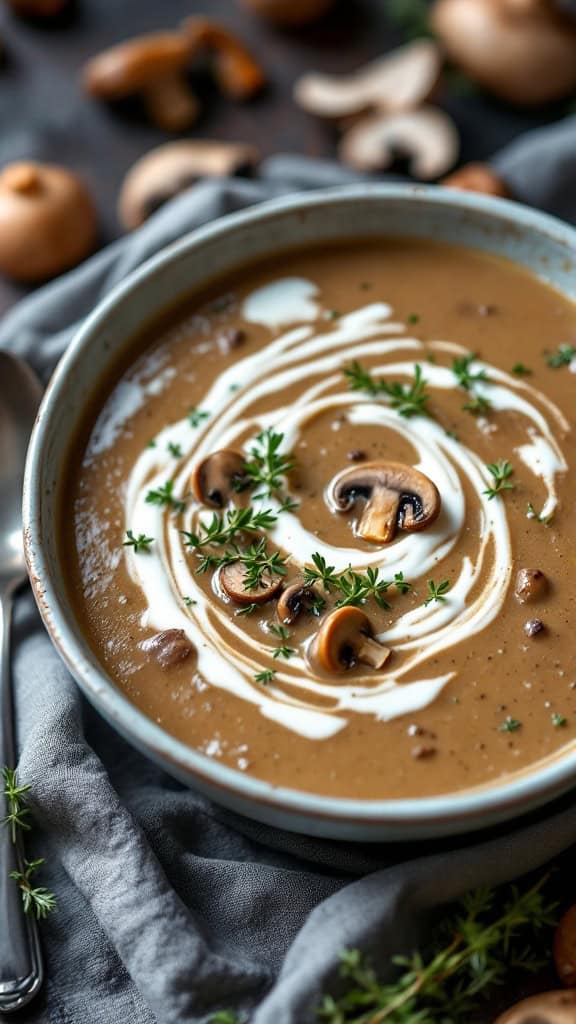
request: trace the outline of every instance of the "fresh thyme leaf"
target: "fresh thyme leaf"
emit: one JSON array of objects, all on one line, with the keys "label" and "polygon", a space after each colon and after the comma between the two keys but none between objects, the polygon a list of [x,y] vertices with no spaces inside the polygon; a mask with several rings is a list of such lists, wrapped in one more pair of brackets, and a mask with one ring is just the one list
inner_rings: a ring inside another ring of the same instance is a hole
[{"label": "fresh thyme leaf", "polygon": [[263,536],[257,544],[252,544],[245,551],[235,544],[221,555],[209,555],[204,557],[196,570],[196,574],[204,573],[209,569],[216,569],[228,564],[239,562],[245,568],[243,585],[245,590],[249,591],[257,588],[263,584],[267,576],[285,576],[287,571],[286,565],[287,557],[276,551],[271,554],[267,551],[267,540]]},{"label": "fresh thyme leaf", "polygon": [[365,604],[369,597],[373,597],[381,608],[390,609],[389,603],[385,600],[384,595],[391,585],[391,581],[379,580],[379,570],[369,567],[364,574],[350,570],[340,575],[339,584],[343,597],[336,603],[336,607],[343,607],[349,605],[357,606]]},{"label": "fresh thyme leaf", "polygon": [[190,596],[185,596],[183,599],[185,605],[188,607],[196,606],[198,604],[197,600],[195,600],[189,597]]},{"label": "fresh thyme leaf", "polygon": [[254,675],[254,680],[259,683],[263,685],[267,685],[272,682],[276,674],[274,670],[268,669],[260,672]]},{"label": "fresh thyme leaf", "polygon": [[2,824],[6,825],[10,830],[12,842],[16,843],[17,829],[30,830],[31,827],[27,819],[31,813],[26,805],[25,794],[31,789],[30,785],[18,785],[17,771],[5,766],[2,770],[3,790],[7,808],[6,816],[2,820]]},{"label": "fresh thyme leaf", "polygon": [[194,407],[190,409],[188,416],[188,420],[191,427],[198,428],[205,419],[209,418],[210,414],[209,412]]},{"label": "fresh thyme leaf", "polygon": [[45,862],[43,857],[32,861],[24,860],[24,871],[14,871],[10,873],[10,878],[16,881],[21,891],[23,905],[25,913],[33,913],[39,921],[44,918],[56,908],[56,898],[54,894],[43,886],[34,887],[31,880],[33,876]]},{"label": "fresh thyme leaf", "polygon": [[394,576],[394,584],[397,590],[403,594],[410,592],[413,589],[412,584],[405,580],[403,572],[399,571]]},{"label": "fresh thyme leaf", "polygon": [[286,512],[295,511],[300,507],[300,503],[290,498],[285,498],[278,510],[279,513]]},{"label": "fresh thyme leaf", "polygon": [[127,530],[126,535],[127,539],[123,542],[123,546],[130,546],[134,548],[134,553],[149,552],[150,546],[154,541],[154,538],[145,536],[147,535],[141,533],[136,537],[134,535],[132,530]]},{"label": "fresh thyme leaf", "polygon": [[511,373],[517,376],[528,376],[532,375],[533,371],[528,367],[521,363],[516,363],[512,368]]},{"label": "fresh thyme leaf", "polygon": [[314,570],[308,566],[304,568],[304,580],[305,584],[313,583],[317,582],[322,584],[325,590],[329,592],[333,589],[339,589],[339,577],[335,571],[335,567],[327,565],[325,558],[319,552],[314,552],[311,557],[315,567]]},{"label": "fresh thyme leaf", "polygon": [[406,318],[406,323],[410,325],[414,325],[420,322],[420,318],[419,314],[414,313],[410,313]]},{"label": "fresh thyme leaf", "polygon": [[331,309],[328,314],[328,318],[331,320],[335,320],[341,317],[341,313],[335,309]]},{"label": "fresh thyme leaf", "polygon": [[457,381],[459,386],[468,391],[472,389],[475,383],[479,381],[486,381],[486,371],[482,368],[475,373],[471,372],[471,366],[477,357],[472,353],[462,357],[455,357],[452,363],[451,370]]},{"label": "fresh thyme leaf", "polygon": [[241,532],[256,532],[268,529],[277,522],[277,516],[271,509],[255,511],[252,505],[244,508],[229,509],[224,516],[214,512],[211,520],[207,525],[200,521],[198,532],[180,531],[185,538],[185,546],[198,549],[210,544],[215,545],[221,545],[229,543]]},{"label": "fresh thyme leaf", "polygon": [[[3,791],[7,812],[1,823],[9,828],[12,843],[16,843],[18,831],[29,831],[31,826],[28,820],[30,812],[26,804],[25,796],[31,788],[29,784],[19,785],[16,770],[6,766],[2,769]],[[27,913],[34,912],[38,920],[43,918],[56,907],[56,898],[46,887],[34,887],[30,879],[45,862],[42,858],[31,861],[24,860],[24,871],[12,871],[9,876],[17,883],[21,891],[24,910]]]},{"label": "fresh thyme leaf", "polygon": [[432,580],[428,580],[428,597],[423,606],[426,607],[433,602],[442,602],[446,601],[445,594],[449,591],[451,584],[449,580],[445,580],[437,584]]},{"label": "fresh thyme leaf", "polygon": [[271,428],[261,432],[256,438],[256,445],[250,449],[251,459],[246,462],[245,473],[253,486],[264,486],[264,493],[258,496],[271,496],[273,492],[277,491],[283,486],[285,477],[294,467],[294,462],[279,451],[281,445],[284,439],[284,434],[275,433]]},{"label": "fresh thyme leaf", "polygon": [[273,623],[270,623],[268,627],[269,632],[283,640],[288,640],[290,637],[290,630],[286,626]]},{"label": "fresh thyme leaf", "polygon": [[291,656],[295,654],[296,650],[287,646],[283,645],[278,647],[273,650],[273,659],[283,658],[289,660]]},{"label": "fresh thyme leaf", "polygon": [[420,364],[415,364],[413,383],[404,385],[398,382],[389,382],[381,378],[377,379],[356,360],[348,368],[343,370],[343,374],[347,379],[350,390],[364,391],[373,397],[384,394],[390,399],[390,406],[397,411],[399,415],[408,418],[417,415],[429,415],[426,406],[430,396],[426,390],[427,382],[422,375],[422,370]]},{"label": "fresh thyme leaf", "polygon": [[156,489],[149,490],[146,496],[145,501],[150,504],[161,506],[165,505],[171,507],[175,513],[182,513],[186,507],[186,502],[175,498],[173,494],[174,484],[173,480],[168,480],[165,484]]},{"label": "fresh thyme leaf", "polygon": [[147,448],[153,449],[152,448],[157,448],[157,444],[156,440],[152,439],[147,443]]},{"label": "fresh thyme leaf", "polygon": [[511,716],[507,716],[505,720],[500,724],[499,729],[502,732],[512,732],[516,731],[521,728],[522,724],[519,720],[516,719]]},{"label": "fresh thyme leaf", "polygon": [[558,347],[556,352],[548,356],[546,360],[548,367],[553,368],[560,368],[569,365],[576,356],[576,347],[568,344],[563,344]]},{"label": "fresh thyme leaf", "polygon": [[566,727],[568,723],[568,719],[560,713],[555,712],[551,716],[552,723],[555,728],[561,728]]},{"label": "fresh thyme leaf", "polygon": [[553,512],[546,516],[544,516],[538,513],[537,512],[532,502],[528,502],[527,507],[527,512],[526,514],[527,518],[534,519],[543,525],[548,526],[551,521],[553,517]]},{"label": "fresh thyme leaf", "polygon": [[209,1019],[208,1024],[246,1024],[246,1018],[238,1016],[234,1011],[230,1010],[219,1011]]},{"label": "fresh thyme leaf", "polygon": [[506,460],[499,460],[498,462],[486,465],[493,480],[492,486],[485,489],[482,493],[486,495],[490,501],[504,490],[509,490],[514,489],[515,485],[510,479],[514,472],[512,465]]},{"label": "fresh thyme leaf", "polygon": [[250,603],[252,604],[247,605],[242,608],[235,611],[235,616],[241,616],[250,615],[258,609],[258,605],[254,603]]},{"label": "fresh thyme leaf", "polygon": [[180,444],[175,443],[171,442],[168,442],[167,449],[172,456],[176,458],[182,458],[182,450]]},{"label": "fresh thyme leaf", "polygon": [[474,415],[483,415],[487,413],[491,410],[491,402],[483,396],[478,395],[474,395],[470,400],[463,404],[462,409],[469,412]]}]

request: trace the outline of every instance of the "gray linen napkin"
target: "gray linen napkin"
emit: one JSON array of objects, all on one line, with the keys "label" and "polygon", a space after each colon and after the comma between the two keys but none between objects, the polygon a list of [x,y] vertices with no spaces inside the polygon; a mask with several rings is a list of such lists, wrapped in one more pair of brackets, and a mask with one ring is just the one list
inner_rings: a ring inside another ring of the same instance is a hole
[{"label": "gray linen napkin", "polygon": [[[15,622],[15,673],[21,777],[32,785],[35,829],[32,852],[47,859],[42,881],[57,892],[60,908],[41,926],[49,976],[43,999],[25,1018],[55,1024],[205,1024],[217,1008],[229,1007],[249,1013],[251,1024],[308,1024],[322,992],[334,985],[338,954],[343,947],[362,947],[384,970],[391,954],[412,949],[424,932],[431,912],[478,884],[496,885],[540,867],[576,842],[576,807],[570,798],[529,819],[481,836],[409,845],[356,845],[297,837],[235,816],[179,785],[129,747],[86,705],[41,626],[29,594],[19,599]],[[333,165],[284,156],[265,163],[258,181],[235,180],[200,184],[159,213],[137,233],[112,245],[81,267],[22,302],[0,326],[0,345],[24,355],[46,379],[78,324],[112,286],[163,245],[212,218],[283,192],[353,181],[353,176]],[[576,220],[576,123],[574,119],[521,139],[496,159],[496,166],[521,198]]]}]

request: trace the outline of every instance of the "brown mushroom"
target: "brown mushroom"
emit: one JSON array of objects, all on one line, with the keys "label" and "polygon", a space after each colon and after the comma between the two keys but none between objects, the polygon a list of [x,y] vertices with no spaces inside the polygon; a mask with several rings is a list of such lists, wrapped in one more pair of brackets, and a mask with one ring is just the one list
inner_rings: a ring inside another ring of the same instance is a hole
[{"label": "brown mushroom", "polygon": [[314,584],[297,581],[285,588],[278,600],[276,608],[278,618],[281,623],[288,625],[294,623],[302,611],[311,611],[317,605],[320,595]]},{"label": "brown mushroom", "polygon": [[340,143],[339,154],[342,161],[355,170],[364,171],[383,170],[391,166],[400,155],[408,160],[410,173],[416,178],[428,181],[444,175],[456,162],[459,151],[459,137],[454,123],[448,114],[438,108],[424,106],[417,110],[400,112],[395,114],[378,114],[362,118],[345,133]]},{"label": "brown mushroom", "polygon": [[545,575],[541,570],[537,569],[522,568],[518,572],[516,577],[514,594],[517,600],[522,604],[538,600],[546,593],[548,585],[547,579]]},{"label": "brown mushroom", "polygon": [[503,198],[512,198],[512,194],[506,184],[489,165],[481,163],[469,163],[460,168],[442,180],[441,184],[446,187],[467,191],[471,191]]},{"label": "brown mushroom", "polygon": [[208,18],[200,16],[191,16],[182,22],[182,29],[194,51],[206,48],[213,54],[214,72],[219,86],[224,94],[234,100],[246,100],[251,98],[262,90],[266,83],[264,71],[240,40],[239,40],[222,25]]},{"label": "brown mushroom", "polygon": [[556,971],[561,982],[568,987],[576,987],[576,905],[572,905],[562,917],[556,930],[553,951]]},{"label": "brown mushroom", "polygon": [[182,131],[192,125],[198,114],[198,104],[186,81],[185,72],[195,51],[185,34],[174,32],[158,32],[144,35],[117,45],[91,59],[85,66],[83,78],[85,88],[89,94],[99,99],[111,101],[138,95],[142,97],[149,116],[158,127],[170,132]]},{"label": "brown mushroom", "polygon": [[204,458],[194,469],[191,476],[191,484],[192,490],[197,499],[207,505],[220,509],[232,502],[237,504],[242,494],[248,487],[245,458],[241,453],[231,449],[221,449]]},{"label": "brown mushroom", "polygon": [[347,76],[335,76],[313,72],[306,73],[295,83],[294,96],[296,103],[309,113],[326,118],[342,118],[372,110],[389,113],[397,113],[418,107],[430,97],[438,81],[442,65],[442,57],[437,43],[427,39],[419,39],[388,54]]},{"label": "brown mushroom", "polygon": [[151,150],[136,162],[125,177],[119,197],[118,214],[120,221],[128,231],[139,227],[148,217],[172,198],[206,176],[231,176],[245,169],[252,169],[258,161],[258,154],[255,147],[239,143],[194,139],[168,143]]},{"label": "brown mushroom", "polygon": [[576,1024],[576,991],[559,990],[539,994],[528,998],[520,1002],[498,1017],[494,1024]]},{"label": "brown mushroom", "polygon": [[140,646],[143,651],[151,655],[160,666],[165,669],[171,668],[187,659],[192,653],[194,649],[183,629],[174,628],[163,631],[141,642]]},{"label": "brown mushroom", "polygon": [[334,610],[324,618],[319,630],[310,647],[309,655],[312,665],[330,673],[343,672],[354,667],[358,662],[379,670],[384,666],[391,654],[391,650],[373,639],[371,624],[366,614],[361,609],[351,606],[345,606]]},{"label": "brown mushroom", "polygon": [[536,106],[570,94],[576,87],[576,20],[560,11],[549,0],[436,0],[431,15],[433,29],[445,47],[450,59],[475,81],[503,100],[522,106]]},{"label": "brown mushroom", "polygon": [[240,0],[244,7],[253,13],[279,26],[296,27],[318,20],[325,15],[334,4],[334,0]]},{"label": "brown mushroom", "polygon": [[259,605],[266,603],[278,594],[282,586],[283,581],[280,577],[274,576],[266,569],[258,586],[254,587],[247,587],[247,570],[241,562],[232,562],[222,567],[219,573],[218,578],[221,587],[230,598],[237,603],[244,605],[254,604]]},{"label": "brown mushroom", "polygon": [[59,14],[69,5],[69,0],[7,0],[7,3],[14,12],[25,17],[44,18],[49,18]]},{"label": "brown mushroom", "polygon": [[333,511],[344,512],[353,509],[360,498],[365,501],[364,509],[355,525],[355,533],[363,539],[375,544],[386,544],[392,541],[397,529],[408,531],[419,531],[433,523],[438,517],[441,507],[441,498],[435,484],[425,475],[411,466],[393,462],[370,462],[348,468],[334,478],[327,491],[328,504]]},{"label": "brown mushroom", "polygon": [[53,276],[79,263],[94,248],[97,231],[96,211],[90,196],[82,182],[73,174],[64,168],[30,161],[8,165],[0,173],[0,271],[13,279],[25,282],[37,282]]}]

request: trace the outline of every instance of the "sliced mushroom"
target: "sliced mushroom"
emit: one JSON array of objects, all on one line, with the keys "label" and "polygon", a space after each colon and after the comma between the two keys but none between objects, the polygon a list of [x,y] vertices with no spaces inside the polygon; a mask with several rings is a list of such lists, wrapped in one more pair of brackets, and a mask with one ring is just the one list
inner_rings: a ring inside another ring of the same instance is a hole
[{"label": "sliced mushroom", "polygon": [[384,666],[391,654],[391,650],[373,639],[371,625],[367,615],[360,609],[349,605],[335,610],[325,617],[316,636],[311,644],[309,655],[312,665],[328,672],[343,672],[361,663],[379,670]]},{"label": "sliced mushroom", "polygon": [[319,592],[313,584],[296,581],[290,585],[283,591],[278,600],[276,609],[278,618],[281,623],[289,625],[296,621],[302,611],[309,611],[313,609],[320,596]]},{"label": "sliced mushroom", "polygon": [[230,503],[241,504],[241,496],[248,486],[245,458],[241,453],[231,449],[221,449],[204,458],[194,469],[191,476],[191,485],[193,492],[197,499],[207,505],[221,509]]},{"label": "sliced mushroom", "polygon": [[451,60],[475,81],[503,100],[522,106],[535,106],[569,95],[576,87],[576,22],[574,18],[562,13],[555,4],[542,0],[489,0],[436,0],[432,12],[432,27],[445,47]]},{"label": "sliced mushroom", "polygon": [[295,83],[294,96],[296,103],[309,113],[326,118],[343,118],[370,110],[377,110],[388,113],[397,113],[418,107],[430,97],[439,79],[442,66],[442,57],[437,43],[427,39],[419,39],[388,54],[347,76],[334,76],[313,72],[306,73]]},{"label": "sliced mushroom", "polygon": [[53,276],[79,263],[93,248],[96,242],[97,224],[95,207],[86,188],[76,176],[64,168],[30,161],[7,165],[0,174],[0,272],[20,281],[37,282]]},{"label": "sliced mushroom", "polygon": [[554,941],[554,961],[557,974],[562,984],[568,987],[576,987],[576,905],[572,905],[562,917],[556,930]]},{"label": "sliced mushroom", "polygon": [[128,231],[137,228],[154,212],[175,196],[189,187],[203,177],[212,176],[230,176],[255,167],[259,158],[257,151],[254,147],[239,143],[194,139],[168,143],[150,151],[135,163],[126,176],[121,189],[118,206],[119,219]]},{"label": "sliced mushroom", "polygon": [[489,165],[481,163],[470,163],[460,168],[442,180],[441,184],[446,187],[496,196],[503,198],[512,198],[512,194],[506,184]]},{"label": "sliced mushroom", "polygon": [[259,585],[255,587],[248,588],[246,584],[247,580],[246,570],[241,562],[232,562],[222,567],[218,576],[218,580],[222,588],[229,597],[237,603],[244,605],[254,604],[259,605],[266,603],[278,594],[282,586],[282,579],[273,575],[266,570]]},{"label": "sliced mushroom", "polygon": [[268,20],[273,23],[281,26],[296,27],[310,23],[323,17],[334,4],[334,0],[241,0],[242,4],[251,12]]},{"label": "sliced mushroom", "polygon": [[149,117],[158,127],[170,132],[182,131],[192,125],[198,114],[198,104],[186,81],[185,73],[195,51],[185,34],[174,32],[160,32],[144,35],[117,45],[90,60],[85,66],[83,78],[86,91],[96,98],[112,101],[130,96],[142,95]]},{"label": "sliced mushroom", "polygon": [[497,1018],[494,1024],[575,1024],[576,1018],[576,991],[561,990],[543,993],[527,998],[516,1005]]},{"label": "sliced mushroom", "polygon": [[548,582],[544,573],[538,569],[523,568],[518,571],[515,584],[515,598],[522,604],[535,601],[541,598],[546,592],[548,586]]},{"label": "sliced mushroom", "polygon": [[194,649],[183,629],[173,628],[163,631],[143,641],[140,645],[141,649],[152,656],[163,669],[171,668],[187,659],[192,653]]},{"label": "sliced mushroom", "polygon": [[356,170],[365,171],[383,170],[389,167],[401,156],[408,159],[410,172],[416,179],[432,180],[445,174],[457,160],[459,151],[459,140],[456,128],[451,118],[439,108],[426,106],[417,110],[391,114],[378,114],[361,119],[347,131],[340,142],[339,153],[343,162]]},{"label": "sliced mushroom", "polygon": [[425,475],[411,466],[393,462],[370,462],[346,469],[334,478],[327,491],[327,500],[330,508],[337,513],[352,510],[360,499],[365,501],[364,509],[355,525],[355,533],[365,540],[375,544],[386,544],[392,541],[398,528],[409,532],[421,530],[432,524],[438,517],[441,507],[441,497],[435,484]]},{"label": "sliced mushroom", "polygon": [[263,69],[240,40],[217,22],[201,16],[193,16],[183,20],[182,30],[188,39],[194,51],[205,47],[213,53],[214,72],[220,88],[224,94],[234,100],[247,100],[259,93],[267,83]]}]

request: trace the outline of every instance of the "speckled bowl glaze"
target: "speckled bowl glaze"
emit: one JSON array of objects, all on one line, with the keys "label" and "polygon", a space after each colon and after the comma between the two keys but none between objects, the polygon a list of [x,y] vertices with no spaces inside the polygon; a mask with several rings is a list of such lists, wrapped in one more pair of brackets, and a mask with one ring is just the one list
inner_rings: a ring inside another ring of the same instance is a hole
[{"label": "speckled bowl glaze", "polygon": [[370,801],[331,798],[274,786],[222,765],[179,742],[139,711],[109,679],[80,631],[66,592],[55,529],[58,490],[70,443],[83,410],[124,344],[151,318],[189,292],[250,259],[276,254],[286,247],[372,236],[400,235],[445,240],[505,255],[550,282],[568,297],[576,298],[576,231],[557,220],[511,202],[432,187],[393,185],[360,185],[286,197],[232,215],[197,230],[158,254],[112,291],[83,324],[58,367],[44,398],[29,450],[24,495],[25,544],[32,585],[43,620],[55,644],[86,697],[123,736],[178,779],[243,815],[301,833],[358,841],[406,840],[465,832],[510,819],[552,800],[576,784],[576,743],[530,771],[503,780],[498,784],[432,798]]}]

